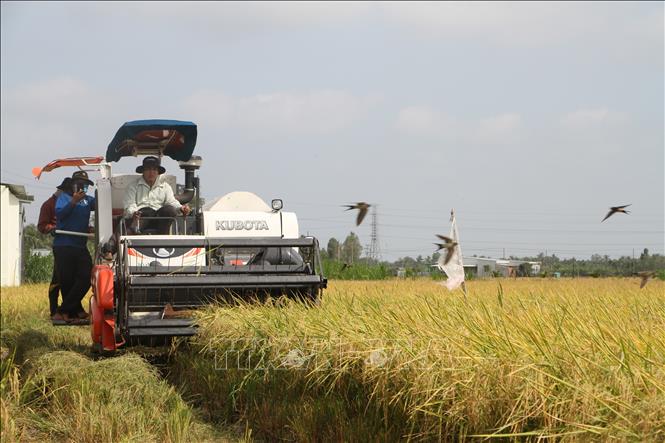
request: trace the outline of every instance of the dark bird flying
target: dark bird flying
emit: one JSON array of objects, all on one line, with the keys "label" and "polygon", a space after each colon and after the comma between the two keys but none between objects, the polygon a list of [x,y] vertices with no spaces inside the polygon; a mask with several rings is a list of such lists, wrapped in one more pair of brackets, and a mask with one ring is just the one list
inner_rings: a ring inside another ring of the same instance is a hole
[{"label": "dark bird flying", "polygon": [[627,207],[631,205],[632,204],[628,204],[626,205],[614,207],[611,207],[610,210],[605,217],[601,222],[605,221],[607,219],[611,216],[616,213],[622,213],[629,214],[630,212],[624,209]]},{"label": "dark bird flying", "polygon": [[439,239],[444,241],[446,243],[433,243],[439,248],[435,252],[445,248],[447,251],[446,257],[444,261],[444,265],[448,263],[452,257],[456,246],[459,244],[450,238],[442,235],[436,234]]},{"label": "dark bird flying", "polygon": [[343,205],[348,208],[346,210],[358,209],[359,210],[356,221],[356,225],[359,226],[362,222],[366,215],[371,205],[365,202],[359,202],[354,205]]},{"label": "dark bird flying", "polygon": [[641,289],[646,286],[647,282],[648,283],[649,279],[654,278],[656,273],[653,271],[641,271],[643,272],[638,272],[637,275],[641,277],[640,289]]}]

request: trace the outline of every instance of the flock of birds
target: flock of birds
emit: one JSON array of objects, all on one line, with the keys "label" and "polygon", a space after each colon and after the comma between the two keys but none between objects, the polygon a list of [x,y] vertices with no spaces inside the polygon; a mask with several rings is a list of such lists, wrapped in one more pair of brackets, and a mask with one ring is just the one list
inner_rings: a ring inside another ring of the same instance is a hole
[{"label": "flock of birds", "polygon": [[[446,249],[446,256],[444,260],[444,264],[448,264],[452,257],[458,243],[449,237],[438,234],[434,234],[444,243],[433,243],[438,247],[435,252]],[[371,205],[365,202],[358,202],[358,203],[342,206],[347,208],[346,211],[353,210],[358,210],[356,221],[356,226],[360,225],[366,216]],[[616,213],[621,213],[628,214],[631,212],[625,209],[632,204],[626,204],[626,205],[610,207],[610,209],[606,216],[600,221],[603,222]],[[655,277],[655,271],[643,271],[636,274],[641,277],[640,289],[644,287],[650,279]],[[351,266],[347,263],[344,263],[342,267],[342,271]]]},{"label": "flock of birds", "polygon": [[[439,243],[433,243],[438,247],[435,252],[444,249],[447,251],[446,256],[444,260],[444,264],[448,264],[452,257],[458,243],[451,238],[440,234],[434,234],[443,242]],[[365,202],[360,202],[350,205],[343,205],[347,211],[352,210],[358,210],[356,221],[356,226],[360,225],[366,216],[371,205]],[[190,316],[189,311],[177,311],[168,303],[162,313],[162,318],[175,318]],[[651,278],[655,277],[655,271],[644,271],[636,273],[641,277],[640,289],[644,287]],[[606,216],[601,222],[605,221],[609,217],[616,213],[621,213],[630,214],[625,208],[631,205],[627,205],[612,207]],[[341,268],[341,272],[353,266],[351,264],[344,262]]]}]

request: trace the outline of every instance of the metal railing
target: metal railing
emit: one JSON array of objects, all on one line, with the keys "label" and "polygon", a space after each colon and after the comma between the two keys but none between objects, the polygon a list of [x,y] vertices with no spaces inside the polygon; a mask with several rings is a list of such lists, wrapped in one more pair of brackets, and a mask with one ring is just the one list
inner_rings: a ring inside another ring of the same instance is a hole
[{"label": "metal railing", "polygon": [[[180,235],[186,235],[187,231],[187,216],[142,216],[136,221],[138,230],[131,227],[134,221],[130,216],[129,218],[123,217],[120,221],[119,233],[121,236],[134,235],[142,235],[140,227],[140,222],[145,221],[171,220],[175,225],[175,234]],[[178,221],[182,217],[183,225],[183,232],[180,231]],[[172,231],[173,224],[170,227]],[[165,235],[171,235],[170,233]]]}]

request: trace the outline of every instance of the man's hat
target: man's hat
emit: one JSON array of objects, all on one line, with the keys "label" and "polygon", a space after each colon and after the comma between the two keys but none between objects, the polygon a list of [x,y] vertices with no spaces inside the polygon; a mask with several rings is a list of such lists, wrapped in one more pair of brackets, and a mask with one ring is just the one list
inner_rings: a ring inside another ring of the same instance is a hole
[{"label": "man's hat", "polygon": [[142,165],[137,167],[136,170],[137,173],[143,173],[145,167],[153,167],[158,168],[159,174],[165,173],[165,168],[161,166],[160,158],[153,156],[148,156],[143,159]]},{"label": "man's hat", "polygon": [[90,180],[89,180],[87,172],[83,171],[77,171],[72,174],[71,181],[78,180],[82,181],[90,185],[94,185],[94,183]]},{"label": "man's hat", "polygon": [[71,186],[71,180],[73,180],[69,177],[65,177],[62,182],[56,189],[62,190],[63,191],[67,190],[67,188]]}]

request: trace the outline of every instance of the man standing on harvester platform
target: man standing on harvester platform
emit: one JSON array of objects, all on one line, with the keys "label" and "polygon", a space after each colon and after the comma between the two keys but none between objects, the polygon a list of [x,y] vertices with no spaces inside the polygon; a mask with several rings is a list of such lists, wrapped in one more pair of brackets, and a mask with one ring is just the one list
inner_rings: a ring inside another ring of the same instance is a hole
[{"label": "man standing on harvester platform", "polygon": [[[85,311],[81,303],[90,286],[90,279],[92,267],[92,261],[87,248],[87,236],[60,233],[56,233],[53,246],[58,279],[60,283],[63,297],[63,302],[53,319],[54,323],[79,324],[87,324],[89,315]],[[93,184],[85,171],[77,171],[72,176],[70,189],[59,196],[56,202],[56,230],[61,231],[67,231],[75,233],[88,234],[90,214],[95,208],[95,198],[86,194],[89,186]]]},{"label": "man standing on harvester platform", "polygon": [[[56,202],[60,195],[70,187],[71,179],[67,176],[57,188],[56,192],[47,200],[41,205],[38,223],[38,230],[43,234],[55,234],[56,224],[57,223],[55,210]],[[60,285],[57,276],[57,266],[54,261],[53,272],[48,294],[49,298],[50,316],[53,317],[56,313],[58,305],[58,297],[60,290]]]}]

